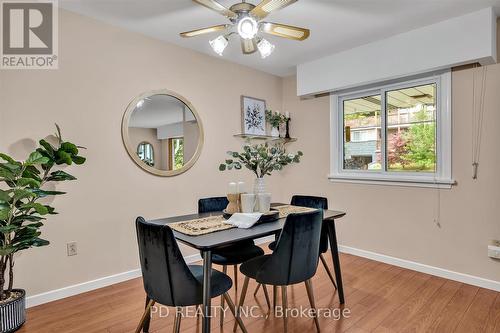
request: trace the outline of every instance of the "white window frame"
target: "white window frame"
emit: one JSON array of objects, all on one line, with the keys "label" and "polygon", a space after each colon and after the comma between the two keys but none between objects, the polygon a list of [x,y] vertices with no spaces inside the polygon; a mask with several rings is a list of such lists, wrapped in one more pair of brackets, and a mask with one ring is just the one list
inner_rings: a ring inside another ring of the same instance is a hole
[{"label": "white window frame", "polygon": [[[372,88],[330,95],[330,132],[331,136],[330,163],[330,172],[329,179],[334,182],[341,182],[406,186],[442,188],[449,188],[456,183],[452,178],[452,139],[451,70],[423,78],[415,79],[377,86]],[[387,163],[386,144],[386,105],[385,100],[387,91],[395,90],[436,83],[437,94],[436,99],[436,173],[414,172],[397,172],[385,171]],[[382,164],[382,170],[352,170],[344,169],[344,130],[343,101],[371,95],[381,94],[381,150],[385,159]]]}]

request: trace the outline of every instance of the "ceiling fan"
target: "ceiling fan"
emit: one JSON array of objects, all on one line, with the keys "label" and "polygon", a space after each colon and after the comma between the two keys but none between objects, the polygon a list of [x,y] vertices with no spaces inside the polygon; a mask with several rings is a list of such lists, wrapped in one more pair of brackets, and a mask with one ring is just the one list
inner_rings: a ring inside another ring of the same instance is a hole
[{"label": "ceiling fan", "polygon": [[307,39],[311,33],[308,29],[276,23],[266,22],[262,21],[272,12],[278,10],[296,2],[298,0],[264,0],[256,6],[244,0],[227,8],[214,0],[192,0],[195,2],[217,12],[230,20],[230,24],[223,24],[214,26],[180,33],[180,37],[193,37],[204,34],[221,31],[223,33],[209,42],[214,51],[218,54],[222,55],[229,42],[229,36],[237,34],[240,36],[242,51],[245,54],[252,54],[258,50],[264,59],[273,52],[275,46],[258,34],[261,32],[289,39],[301,41]]}]

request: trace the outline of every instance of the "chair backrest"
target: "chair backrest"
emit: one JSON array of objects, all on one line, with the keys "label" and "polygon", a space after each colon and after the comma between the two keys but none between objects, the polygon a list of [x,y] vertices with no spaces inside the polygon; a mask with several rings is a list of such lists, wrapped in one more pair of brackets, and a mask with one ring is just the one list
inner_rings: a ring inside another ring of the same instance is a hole
[{"label": "chair backrest", "polygon": [[199,199],[198,204],[198,213],[202,213],[217,212],[224,210],[227,206],[229,202],[227,198],[228,197],[213,197],[209,198]]},{"label": "chair backrest", "polygon": [[[311,196],[298,195],[294,195],[291,200],[291,204],[293,205],[312,208],[323,209],[325,210],[328,209],[328,199],[323,197]],[[325,223],[322,228],[320,243],[320,253],[325,253],[328,249],[328,233],[327,226]]]},{"label": "chair backrest", "polygon": [[319,256],[319,247],[323,213],[321,209],[317,211],[297,214],[290,214],[287,218],[273,254],[269,258],[262,266],[257,275],[257,281],[260,282],[275,285],[289,285],[305,281],[311,278],[316,272]]},{"label": "chair backrest", "polygon": [[149,298],[154,300],[159,303],[168,306],[183,306],[199,304],[202,293],[202,286],[195,278],[186,264],[175,240],[172,230],[167,225],[158,225],[146,222],[141,216],[136,219],[136,226],[144,288]]}]

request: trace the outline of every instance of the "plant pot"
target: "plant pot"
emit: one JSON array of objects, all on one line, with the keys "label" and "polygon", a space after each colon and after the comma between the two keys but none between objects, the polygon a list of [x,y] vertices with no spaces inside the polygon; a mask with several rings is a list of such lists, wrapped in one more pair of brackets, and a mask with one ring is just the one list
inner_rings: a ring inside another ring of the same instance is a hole
[{"label": "plant pot", "polygon": [[276,127],[272,127],[271,132],[271,136],[274,137],[279,137],[280,133],[279,130],[280,129]]},{"label": "plant pot", "polygon": [[26,321],[26,304],[25,299],[26,295],[25,290],[19,289],[13,289],[12,292],[21,294],[18,298],[10,300],[4,303],[0,303],[0,333],[8,333],[17,331]]}]

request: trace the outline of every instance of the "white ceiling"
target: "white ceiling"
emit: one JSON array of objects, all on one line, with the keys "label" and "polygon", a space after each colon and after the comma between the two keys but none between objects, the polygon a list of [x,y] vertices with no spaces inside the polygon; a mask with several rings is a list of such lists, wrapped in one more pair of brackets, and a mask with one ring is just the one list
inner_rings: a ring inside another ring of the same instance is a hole
[{"label": "white ceiling", "polygon": [[[305,27],[311,29],[311,36],[304,42],[292,41],[273,36],[265,37],[277,46],[274,53],[269,58],[261,59],[258,53],[251,55],[242,55],[239,40],[231,39],[230,44],[223,55],[225,59],[281,76],[289,75],[295,73],[295,65],[302,63],[420,27],[488,7],[500,8],[500,0],[301,0],[268,16],[265,21],[276,22]],[[229,22],[226,18],[189,0],[59,0],[60,7],[162,40],[218,57],[209,46],[208,40],[218,35],[212,34],[187,39],[179,37],[180,32]],[[239,0],[219,0],[220,3],[229,7]],[[247,0],[255,5],[259,0]]]}]

